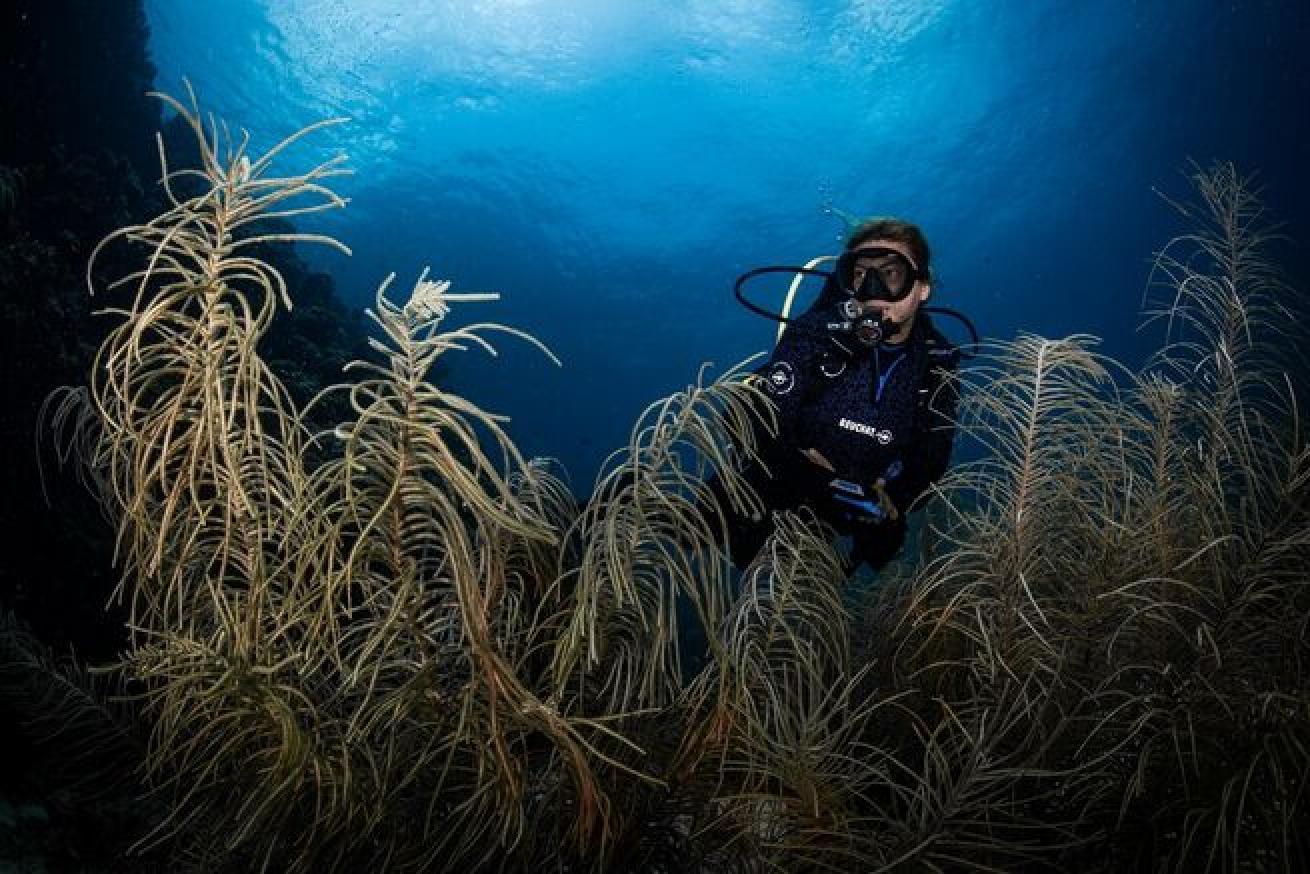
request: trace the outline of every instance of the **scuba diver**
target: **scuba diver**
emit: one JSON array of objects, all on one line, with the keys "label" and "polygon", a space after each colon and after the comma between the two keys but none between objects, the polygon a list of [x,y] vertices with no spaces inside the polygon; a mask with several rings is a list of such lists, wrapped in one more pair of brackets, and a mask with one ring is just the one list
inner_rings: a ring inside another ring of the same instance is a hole
[{"label": "scuba diver", "polygon": [[[773,437],[761,434],[761,460],[746,467],[746,478],[764,500],[766,513],[752,517],[732,513],[716,478],[710,484],[728,515],[728,543],[733,563],[744,570],[773,531],[772,513],[806,506],[852,542],[848,573],[864,562],[877,571],[895,556],[905,540],[908,514],[917,500],[947,469],[953,445],[957,390],[953,377],[962,354],[935,327],[924,305],[933,291],[929,247],[919,227],[898,219],[880,217],[860,224],[850,235],[833,271],[814,270],[819,258],[805,267],[759,267],[736,280],[736,296],[750,310],[785,324],[771,358],[755,372],[778,409],[779,432]],[[742,287],[757,275],[794,272],[793,294],[803,275],[825,276],[824,286],[813,305],[798,318],[770,312],[745,299]],[[954,310],[932,308],[962,320],[977,339],[971,323]]]}]

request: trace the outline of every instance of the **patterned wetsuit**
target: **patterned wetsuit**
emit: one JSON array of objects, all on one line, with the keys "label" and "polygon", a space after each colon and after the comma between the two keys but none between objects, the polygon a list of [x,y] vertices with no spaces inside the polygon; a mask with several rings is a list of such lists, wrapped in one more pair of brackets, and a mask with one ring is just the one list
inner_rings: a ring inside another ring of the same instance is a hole
[{"label": "patterned wetsuit", "polygon": [[[853,560],[879,568],[897,553],[906,535],[905,513],[924,490],[946,470],[954,439],[955,382],[943,375],[957,367],[958,352],[936,331],[926,313],[919,312],[910,338],[903,345],[883,345],[870,351],[851,352],[827,335],[827,313],[815,309],[801,316],[784,334],[769,361],[758,370],[779,410],[780,432],[763,451],[772,478],[756,465],[746,473],[772,512],[807,506],[854,542]],[[880,478],[900,517],[877,522],[833,498],[833,475],[873,491],[872,484]],[[773,526],[765,519],[731,518],[729,531],[734,563],[743,568],[760,548]],[[835,474],[807,460],[799,450],[815,448],[834,466]]]}]

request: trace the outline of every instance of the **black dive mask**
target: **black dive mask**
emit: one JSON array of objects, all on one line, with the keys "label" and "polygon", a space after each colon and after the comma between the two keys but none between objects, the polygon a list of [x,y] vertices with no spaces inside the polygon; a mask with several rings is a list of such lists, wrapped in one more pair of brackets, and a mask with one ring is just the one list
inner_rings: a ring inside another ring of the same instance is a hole
[{"label": "black dive mask", "polygon": [[905,255],[895,249],[873,246],[865,246],[844,252],[838,259],[835,274],[838,285],[847,295],[858,301],[881,300],[891,302],[897,302],[907,298],[916,280],[928,278]]}]

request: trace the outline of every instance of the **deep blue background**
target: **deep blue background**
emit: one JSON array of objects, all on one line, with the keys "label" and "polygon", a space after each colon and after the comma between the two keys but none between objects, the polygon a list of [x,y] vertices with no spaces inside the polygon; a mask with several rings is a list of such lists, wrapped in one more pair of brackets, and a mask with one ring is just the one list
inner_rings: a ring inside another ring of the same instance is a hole
[{"label": "deep blue background", "polygon": [[737,307],[729,292],[736,273],[764,263],[798,263],[834,249],[843,224],[827,210],[902,215],[920,223],[930,236],[941,281],[936,302],[968,310],[987,336],[1096,334],[1108,352],[1134,364],[1159,338],[1136,332],[1150,257],[1181,225],[1152,187],[1182,197],[1187,161],[1231,160],[1262,177],[1269,202],[1294,240],[1282,255],[1298,281],[1306,276],[1310,147],[1310,2],[1236,2],[787,2],[780,0],[633,2],[362,0],[147,0],[159,86],[177,93],[187,75],[207,108],[266,144],[322,116],[349,115],[354,121],[290,156],[289,170],[341,149],[358,174],[339,186],[352,205],[320,225],[353,247],[355,256],[313,255],[354,305],[365,306],[387,272],[406,290],[426,264],[464,290],[500,290],[505,297],[461,317],[502,321],[536,334],[565,361],[562,371],[511,339],[498,361],[470,351],[450,367],[454,385],[485,407],[513,416],[512,432],[525,452],[560,457],[585,491],[602,456],[621,444],[642,407],[691,380],[703,359],[725,366],[770,346],[774,327]]}]

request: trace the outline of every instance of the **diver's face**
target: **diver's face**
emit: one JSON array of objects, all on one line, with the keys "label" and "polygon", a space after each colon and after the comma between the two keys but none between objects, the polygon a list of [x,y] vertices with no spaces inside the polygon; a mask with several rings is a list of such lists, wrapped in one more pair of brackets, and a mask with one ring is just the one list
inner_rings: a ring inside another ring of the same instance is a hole
[{"label": "diver's face", "polygon": [[[909,293],[899,301],[871,300],[862,302],[863,313],[878,313],[882,318],[892,320],[898,327],[897,331],[888,339],[896,343],[908,338],[917,310],[930,297],[931,287],[928,281],[920,279],[914,281]],[[853,267],[852,288],[859,288],[868,270],[887,267],[880,262],[887,261],[895,262],[895,258],[873,256],[857,259]],[[917,263],[906,245],[896,241],[876,239],[862,242],[860,247],[889,249],[898,252],[917,267]]]}]

